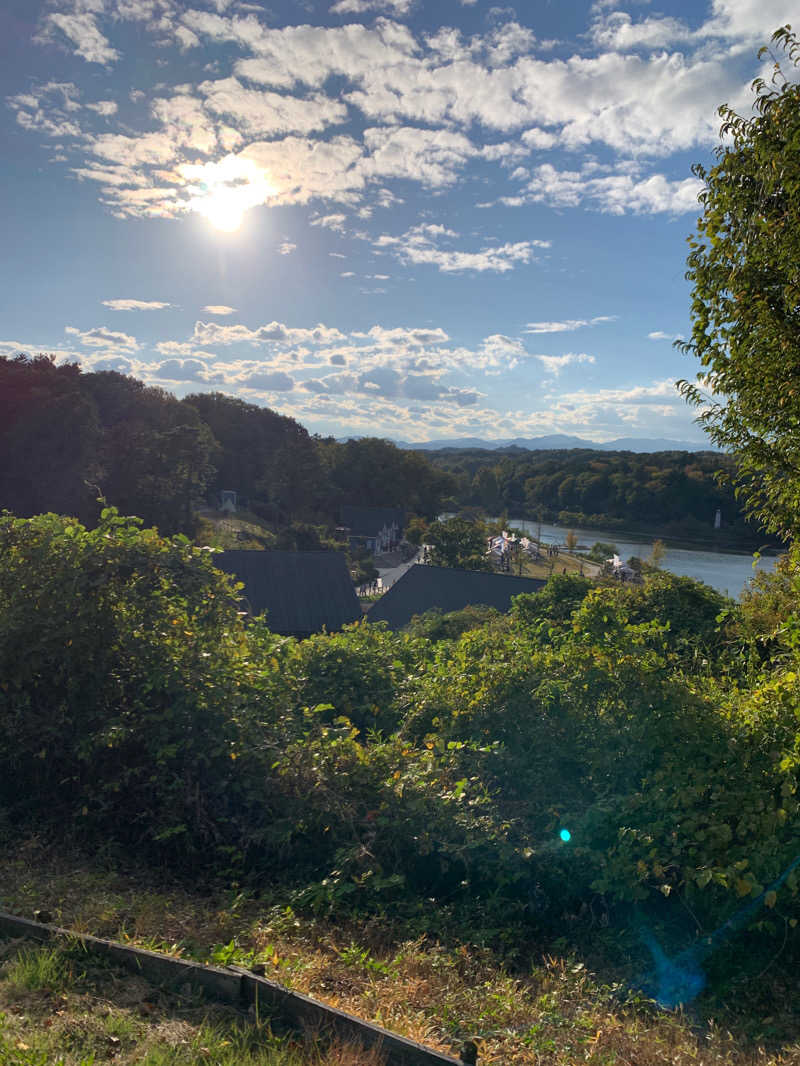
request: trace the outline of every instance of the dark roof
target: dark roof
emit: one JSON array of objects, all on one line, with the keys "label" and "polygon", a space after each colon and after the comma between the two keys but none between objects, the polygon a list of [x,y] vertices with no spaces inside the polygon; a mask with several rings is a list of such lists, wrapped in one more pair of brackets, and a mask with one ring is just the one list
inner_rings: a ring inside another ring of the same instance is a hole
[{"label": "dark roof", "polygon": [[301,635],[328,630],[338,630],[345,624],[362,619],[362,612],[350,576],[345,556],[337,552],[310,552],[229,550],[215,556],[214,563],[218,568],[234,576],[244,584],[243,596],[247,607],[255,616],[266,610],[268,627],[276,633]]},{"label": "dark roof", "polygon": [[368,616],[369,621],[386,621],[390,629],[400,629],[408,623],[413,616],[438,607],[445,613],[460,610],[469,605],[486,605],[504,612],[510,608],[512,597],[524,593],[536,592],[545,585],[543,580],[509,575],[415,564],[393,585],[370,610]]},{"label": "dark roof", "polygon": [[341,508],[341,519],[342,525],[348,528],[353,535],[375,537],[384,526],[389,527],[395,522],[402,532],[406,516],[402,509],[392,508],[374,508],[344,505]]}]

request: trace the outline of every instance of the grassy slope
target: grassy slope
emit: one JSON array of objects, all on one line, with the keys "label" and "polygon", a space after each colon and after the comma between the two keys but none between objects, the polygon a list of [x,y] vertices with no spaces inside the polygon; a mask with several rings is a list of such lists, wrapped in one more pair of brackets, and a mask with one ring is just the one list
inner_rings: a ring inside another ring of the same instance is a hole
[{"label": "grassy slope", "polygon": [[626,994],[621,970],[615,974],[573,954],[539,954],[525,970],[508,971],[491,949],[462,944],[444,945],[422,934],[411,939],[377,920],[357,924],[302,917],[290,909],[230,893],[217,897],[194,895],[182,887],[157,885],[137,875],[85,864],[73,857],[57,857],[34,843],[0,859],[0,907],[28,916],[36,906],[48,909],[64,926],[202,960],[265,962],[268,976],[450,1053],[467,1035],[481,1037],[481,1063],[568,1066],[578,1063],[605,1064],[695,1063],[704,1066],[775,1066],[800,1062],[800,1015],[795,972],[773,965],[760,984],[730,981],[723,997],[707,997],[688,1014],[662,1012],[642,996]]},{"label": "grassy slope", "polygon": [[78,945],[43,946],[20,940],[0,940],[0,1066],[95,1066],[108,1061],[120,1066],[193,1066],[202,1062],[220,1066],[380,1066],[380,1059],[352,1048],[326,1045],[309,1034],[304,1038],[274,1031],[269,1019],[246,1018],[231,1009],[204,1002],[190,991],[168,993],[143,979],[88,956]]}]

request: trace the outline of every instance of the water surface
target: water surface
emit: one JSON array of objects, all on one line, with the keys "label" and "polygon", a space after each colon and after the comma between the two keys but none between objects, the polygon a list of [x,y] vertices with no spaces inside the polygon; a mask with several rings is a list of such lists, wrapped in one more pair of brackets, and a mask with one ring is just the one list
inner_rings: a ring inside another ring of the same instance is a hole
[{"label": "water surface", "polygon": [[[719,591],[736,599],[757,571],[771,571],[775,569],[776,557],[760,557],[754,570],[752,554],[672,547],[666,539],[667,550],[661,567],[680,576],[687,576],[703,581]],[[580,545],[590,548],[598,541],[615,545],[621,558],[626,562],[630,556],[637,556],[644,560],[650,555],[654,538],[605,530],[574,527]],[[567,527],[529,521],[509,519],[509,524],[535,537],[540,527],[542,542],[563,545],[568,531]]]}]

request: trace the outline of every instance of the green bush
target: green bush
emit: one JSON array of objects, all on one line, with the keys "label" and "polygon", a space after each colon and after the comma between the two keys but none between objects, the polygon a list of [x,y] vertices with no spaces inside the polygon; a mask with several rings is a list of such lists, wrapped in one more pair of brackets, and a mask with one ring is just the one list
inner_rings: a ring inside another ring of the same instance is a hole
[{"label": "green bush", "polygon": [[49,514],[24,521],[5,514],[0,522],[0,801],[19,817],[48,814],[113,834],[117,840],[144,845],[167,845],[177,853],[192,854],[223,840],[225,819],[235,801],[235,762],[243,750],[249,708],[247,642],[230,581],[213,568],[213,554],[193,547],[184,536],[166,540],[107,509],[96,529],[88,531],[71,519]]},{"label": "green bush", "polygon": [[[362,624],[297,642],[241,620],[231,581],[213,568],[213,555],[178,537],[168,541],[107,509],[96,531],[57,515],[0,519],[0,804],[5,825],[31,823],[74,827],[79,839],[114,843],[185,870],[206,869],[292,885],[312,906],[411,906],[428,897],[542,920],[597,893],[627,902],[680,893],[696,913],[717,922],[770,884],[797,851],[800,681],[800,580],[796,558],[739,611],[705,586],[663,573],[639,587],[599,586],[559,574],[540,594],[518,598],[510,617],[454,618],[446,639],[425,639],[446,629],[447,618],[424,619],[411,634]],[[792,875],[779,889],[789,914],[799,881]],[[774,657],[755,638],[762,623],[770,629]],[[558,838],[562,826],[573,834],[567,847]]]},{"label": "green bush", "polygon": [[512,617],[522,623],[529,624],[544,620],[555,621],[563,621],[569,617],[582,601],[594,583],[591,579],[575,574],[554,574],[548,580],[544,588],[537,592],[522,594],[513,598]]},{"label": "green bush", "polygon": [[490,623],[496,623],[504,617],[497,609],[482,605],[471,605],[459,610],[445,613],[437,607],[419,615],[415,615],[404,629],[410,636],[421,637],[433,641],[457,639],[466,632]]},{"label": "green bush", "polygon": [[385,733],[397,730],[405,708],[405,691],[407,678],[414,673],[416,661],[422,656],[421,645],[405,636],[392,633],[382,626],[357,623],[339,633],[314,635],[297,645],[287,673],[294,703],[298,708],[328,705],[322,717],[327,722],[338,716],[344,717],[361,731],[379,730]]}]

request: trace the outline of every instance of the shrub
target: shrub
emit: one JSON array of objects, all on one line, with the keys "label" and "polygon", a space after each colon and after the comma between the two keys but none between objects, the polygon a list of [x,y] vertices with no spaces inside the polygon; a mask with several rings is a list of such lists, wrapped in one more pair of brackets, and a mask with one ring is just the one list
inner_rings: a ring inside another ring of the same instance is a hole
[{"label": "shrub", "polygon": [[458,639],[465,632],[500,620],[503,616],[497,609],[482,605],[470,605],[458,611],[444,612],[438,608],[434,608],[420,615],[415,615],[405,628],[409,635],[433,641]]},{"label": "shrub", "polygon": [[184,536],[165,539],[106,508],[97,529],[88,531],[74,520],[50,514],[23,521],[6,514],[0,520],[0,798],[17,816],[59,817],[143,846],[164,846],[188,856],[225,839],[224,821],[236,799],[235,761],[243,751],[248,682],[247,642],[230,581],[213,568],[212,553],[192,547]]}]

